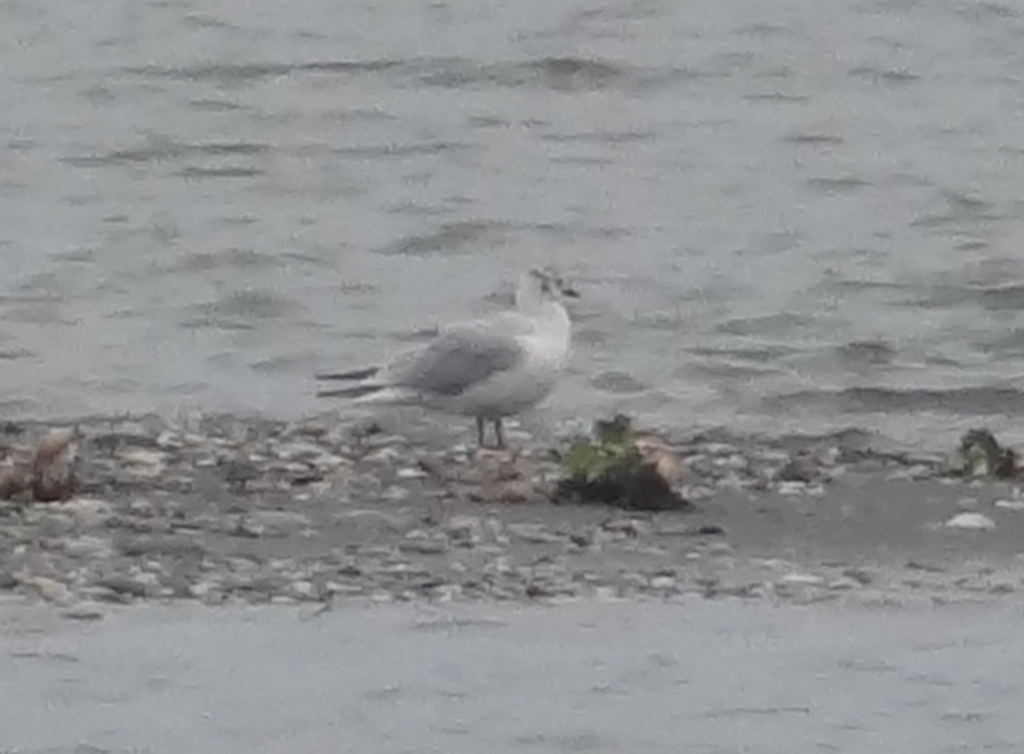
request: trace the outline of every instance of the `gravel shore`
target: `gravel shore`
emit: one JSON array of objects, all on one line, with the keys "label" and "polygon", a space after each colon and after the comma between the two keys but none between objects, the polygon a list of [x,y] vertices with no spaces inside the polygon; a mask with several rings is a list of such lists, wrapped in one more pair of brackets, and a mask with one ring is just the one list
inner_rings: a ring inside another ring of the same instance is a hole
[{"label": "gravel shore", "polygon": [[[693,505],[681,511],[651,513],[550,503],[559,468],[555,451],[521,432],[512,433],[510,453],[471,449],[437,427],[417,426],[404,436],[326,416],[294,424],[228,417],[206,417],[185,431],[149,417],[81,422],[77,466],[81,490],[67,502],[0,503],[0,588],[7,598],[56,602],[69,618],[102,618],[105,603],[190,599],[210,604],[306,602],[329,606],[344,598],[393,600],[566,599],[589,595],[614,598],[648,595],[661,598],[690,593],[812,601],[854,598],[883,601],[908,591],[944,600],[1013,593],[1020,585],[1017,556],[1024,531],[1017,490],[1011,483],[967,483],[943,477],[941,457],[902,452],[876,437],[853,431],[823,438],[741,438],[722,433],[664,438],[681,467],[681,493]],[[4,427],[4,445],[32,444],[48,427],[10,424]]]}]

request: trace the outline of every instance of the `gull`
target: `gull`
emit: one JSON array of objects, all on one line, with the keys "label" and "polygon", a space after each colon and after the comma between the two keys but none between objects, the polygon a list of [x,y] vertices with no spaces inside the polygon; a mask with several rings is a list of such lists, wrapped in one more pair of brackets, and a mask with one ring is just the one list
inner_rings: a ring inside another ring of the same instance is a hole
[{"label": "gull", "polygon": [[515,308],[483,319],[457,323],[442,329],[434,340],[426,346],[404,354],[385,366],[374,366],[345,372],[315,375],[317,380],[354,381],[350,387],[318,391],[317,397],[347,397],[361,404],[416,405],[475,418],[479,445],[485,447],[485,423],[492,422],[497,448],[506,448],[502,419],[534,406],[550,394],[568,360],[572,327],[561,297],[578,298],[578,294],[550,269],[532,269],[521,276],[515,297]]}]

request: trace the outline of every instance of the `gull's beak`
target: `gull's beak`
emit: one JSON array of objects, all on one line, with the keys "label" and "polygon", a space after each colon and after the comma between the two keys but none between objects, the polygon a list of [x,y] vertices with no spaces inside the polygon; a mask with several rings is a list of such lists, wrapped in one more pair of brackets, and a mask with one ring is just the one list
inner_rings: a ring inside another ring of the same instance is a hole
[{"label": "gull's beak", "polygon": [[567,298],[580,299],[580,293],[574,288],[570,286],[562,286],[560,290],[562,295]]}]

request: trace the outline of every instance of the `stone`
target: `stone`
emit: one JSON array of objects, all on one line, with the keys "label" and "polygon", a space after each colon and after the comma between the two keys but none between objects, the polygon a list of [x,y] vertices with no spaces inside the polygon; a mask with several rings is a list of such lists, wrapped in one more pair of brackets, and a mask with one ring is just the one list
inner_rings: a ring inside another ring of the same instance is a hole
[{"label": "stone", "polygon": [[122,449],[117,453],[117,457],[122,463],[122,467],[129,473],[135,476],[152,479],[157,477],[165,470],[167,454],[161,451],[137,447],[127,447]]},{"label": "stone", "polygon": [[447,553],[449,545],[447,540],[420,534],[419,532],[413,532],[406,539],[399,543],[398,547],[401,552],[430,555]]},{"label": "stone", "polygon": [[61,548],[69,555],[78,559],[105,560],[111,557],[114,552],[113,546],[108,540],[92,536],[84,535],[76,538],[64,540]]},{"label": "stone", "polygon": [[650,581],[650,588],[661,591],[670,590],[675,588],[677,584],[677,579],[672,575],[662,575],[654,576]]},{"label": "stone", "polygon": [[71,595],[70,591],[66,585],[54,579],[43,576],[31,576],[23,580],[25,584],[35,589],[39,596],[48,601],[58,603],[63,603],[67,601]]},{"label": "stone", "polygon": [[114,508],[109,502],[95,498],[77,497],[62,503],[52,504],[49,507],[56,511],[72,516],[78,525],[84,528],[92,528],[104,525],[114,516]]},{"label": "stone", "polygon": [[944,523],[946,527],[967,530],[991,530],[995,529],[996,525],[994,520],[983,514],[976,512],[966,512],[955,515]]},{"label": "stone", "polygon": [[518,539],[526,542],[535,543],[547,543],[566,542],[565,537],[552,532],[543,524],[521,523],[510,523],[506,525],[505,529],[513,539]]},{"label": "stone", "polygon": [[98,578],[94,583],[119,595],[137,598],[146,597],[150,589],[152,580],[143,579],[141,575],[136,577],[119,574]]},{"label": "stone", "polygon": [[1012,511],[1024,511],[1024,500],[1018,499],[1000,499],[995,502],[994,506],[1000,509]]},{"label": "stone", "polygon": [[479,516],[458,515],[450,518],[444,525],[444,530],[453,543],[462,546],[471,547],[482,539],[482,526]]},{"label": "stone", "polygon": [[94,621],[103,619],[106,613],[102,606],[97,603],[90,601],[83,601],[63,610],[59,613],[62,617],[74,620],[89,621]]}]

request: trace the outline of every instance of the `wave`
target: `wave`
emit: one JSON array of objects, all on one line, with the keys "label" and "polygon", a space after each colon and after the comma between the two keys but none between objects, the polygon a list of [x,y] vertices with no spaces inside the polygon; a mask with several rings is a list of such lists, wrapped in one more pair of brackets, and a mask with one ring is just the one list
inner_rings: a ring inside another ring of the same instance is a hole
[{"label": "wave", "polygon": [[121,69],[127,75],[188,81],[204,81],[222,85],[233,85],[294,76],[339,76],[388,75],[410,84],[446,88],[489,86],[504,88],[537,87],[563,91],[585,91],[610,88],[647,88],[693,73],[674,69],[651,69],[594,58],[571,56],[547,56],[521,61],[483,62],[457,57],[361,60],[330,60],[295,62],[209,62],[180,66],[149,65]]},{"label": "wave", "polygon": [[859,387],[836,390],[804,390],[765,398],[761,405],[769,411],[782,412],[791,410],[856,414],[883,413],[938,412],[953,415],[1001,416],[1024,415],[1024,391],[1012,388],[978,386],[952,389],[895,389],[876,387]]}]

